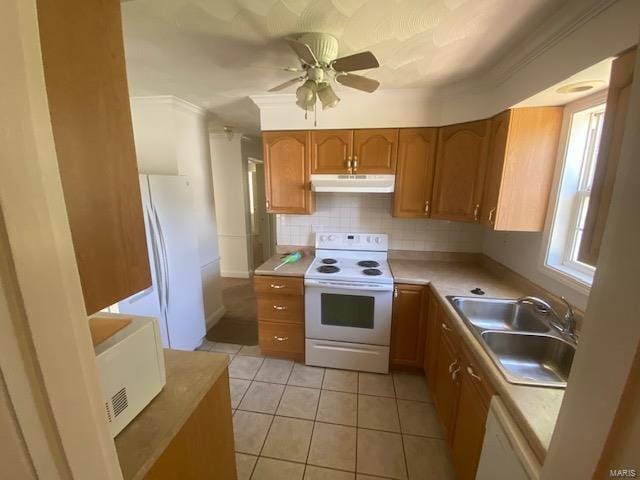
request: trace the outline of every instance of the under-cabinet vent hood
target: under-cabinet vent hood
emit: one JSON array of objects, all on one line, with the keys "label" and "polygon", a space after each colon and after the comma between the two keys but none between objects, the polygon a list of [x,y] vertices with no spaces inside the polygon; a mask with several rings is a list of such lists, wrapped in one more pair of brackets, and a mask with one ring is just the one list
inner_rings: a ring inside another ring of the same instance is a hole
[{"label": "under-cabinet vent hood", "polygon": [[317,192],[335,192],[358,193],[390,193],[394,191],[395,179],[395,175],[374,175],[356,174],[352,175],[346,174],[333,175],[329,174],[318,174],[316,175],[311,175],[311,183],[312,191]]}]

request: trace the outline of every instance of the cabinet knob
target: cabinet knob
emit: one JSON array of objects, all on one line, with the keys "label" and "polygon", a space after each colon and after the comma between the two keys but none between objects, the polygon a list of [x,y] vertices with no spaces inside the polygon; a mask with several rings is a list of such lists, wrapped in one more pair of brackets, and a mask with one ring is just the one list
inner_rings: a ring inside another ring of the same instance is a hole
[{"label": "cabinet knob", "polygon": [[285,288],[285,285],[281,284],[270,284],[270,288],[276,289],[280,289]]},{"label": "cabinet knob", "polygon": [[474,220],[477,221],[478,221],[479,217],[479,214],[480,204],[476,204],[476,205],[474,209]]},{"label": "cabinet knob", "polygon": [[496,210],[495,206],[494,208],[491,209],[488,216],[488,221],[492,226],[494,222],[493,220],[493,216]]},{"label": "cabinet knob", "polygon": [[357,156],[353,156],[353,173],[355,173],[357,172],[358,164],[358,158]]},{"label": "cabinet knob", "polygon": [[348,158],[347,156],[347,161],[346,161],[348,173],[351,174],[353,173],[352,160],[351,156],[349,156]]},{"label": "cabinet knob", "polygon": [[394,289],[394,298],[397,298],[398,296],[398,290],[396,286]]},{"label": "cabinet knob", "polygon": [[429,214],[430,206],[430,202],[426,200],[424,210],[425,216]]},{"label": "cabinet knob", "polygon": [[267,199],[266,204],[266,208],[267,210],[270,209],[270,203]]},{"label": "cabinet knob", "polygon": [[442,324],[441,322],[441,328],[446,331],[451,331],[451,328],[443,322]]},{"label": "cabinet knob", "polygon": [[278,341],[279,342],[287,341],[288,339],[288,337],[286,337],[274,336],[274,340]]},{"label": "cabinet knob", "polygon": [[273,309],[278,311],[282,311],[287,309],[287,307],[286,306],[274,305],[273,304]]}]

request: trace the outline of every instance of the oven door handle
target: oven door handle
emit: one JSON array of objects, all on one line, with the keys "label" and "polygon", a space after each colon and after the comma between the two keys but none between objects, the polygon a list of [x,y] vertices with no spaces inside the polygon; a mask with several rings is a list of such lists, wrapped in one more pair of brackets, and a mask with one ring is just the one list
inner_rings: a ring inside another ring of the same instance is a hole
[{"label": "oven door handle", "polygon": [[373,291],[379,291],[381,292],[393,290],[393,284],[362,284],[349,282],[331,281],[322,280],[304,279],[304,286],[317,287],[334,288],[344,290]]}]

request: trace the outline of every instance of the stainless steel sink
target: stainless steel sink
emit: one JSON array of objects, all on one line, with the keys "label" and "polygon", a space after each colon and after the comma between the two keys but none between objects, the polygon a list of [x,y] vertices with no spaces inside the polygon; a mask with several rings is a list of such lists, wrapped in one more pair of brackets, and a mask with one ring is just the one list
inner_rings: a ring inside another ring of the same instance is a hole
[{"label": "stainless steel sink", "polygon": [[513,383],[523,383],[532,385],[565,387],[572,363],[575,351],[575,346],[560,338],[554,336],[546,335],[491,331],[486,331],[481,334],[483,340],[500,364],[507,380]]},{"label": "stainless steel sink", "polygon": [[564,388],[569,374],[576,348],[575,342],[563,336],[557,329],[552,327],[549,315],[535,310],[531,305],[519,304],[516,300],[449,296],[447,298],[509,383]]},{"label": "stainless steel sink", "polygon": [[481,330],[521,331],[547,333],[550,329],[545,320],[536,315],[528,305],[517,304],[515,300],[495,299],[483,299],[464,297],[451,297],[450,301],[456,310],[474,326]]}]

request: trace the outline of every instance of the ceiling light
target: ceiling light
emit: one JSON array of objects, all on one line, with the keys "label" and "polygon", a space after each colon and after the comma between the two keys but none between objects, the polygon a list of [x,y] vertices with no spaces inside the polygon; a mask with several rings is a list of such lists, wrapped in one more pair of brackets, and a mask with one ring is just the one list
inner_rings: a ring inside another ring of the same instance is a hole
[{"label": "ceiling light", "polygon": [[336,94],[332,88],[328,83],[323,83],[317,91],[317,94],[322,104],[323,110],[328,108],[332,108],[338,105],[340,98]]},{"label": "ceiling light", "polygon": [[296,104],[301,108],[305,110],[313,110],[314,104],[315,106],[317,96],[316,95],[317,87],[316,83],[312,80],[306,80],[303,85],[296,90],[296,97],[297,99]]},{"label": "ceiling light", "polygon": [[604,85],[604,81],[598,80],[593,80],[591,81],[584,81],[567,84],[562,86],[556,90],[557,93],[566,94],[581,93]]}]

